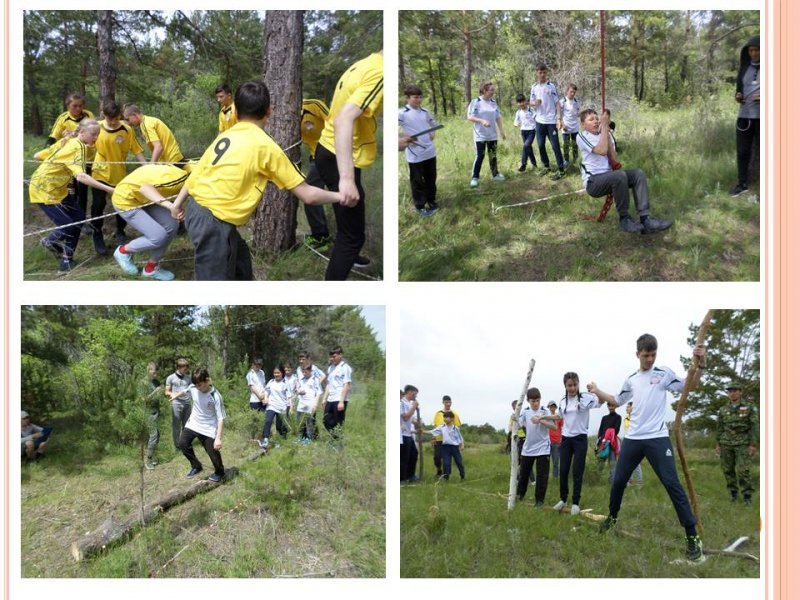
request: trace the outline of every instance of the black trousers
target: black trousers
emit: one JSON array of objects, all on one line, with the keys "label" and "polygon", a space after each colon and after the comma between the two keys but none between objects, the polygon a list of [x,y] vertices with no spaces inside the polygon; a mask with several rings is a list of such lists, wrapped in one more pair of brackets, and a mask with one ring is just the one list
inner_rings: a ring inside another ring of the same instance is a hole
[{"label": "black trousers", "polygon": [[197,458],[192,445],[195,438],[199,439],[214,466],[215,474],[223,476],[225,471],[222,460],[221,453],[214,449],[214,438],[200,434],[188,428],[184,428],[179,439],[178,447],[184,455],[189,461],[192,468],[197,469],[202,469],[202,465]]},{"label": "black trousers", "polygon": [[[91,217],[96,218],[103,215],[107,202],[107,192],[94,188],[91,189],[92,196]],[[117,234],[123,234],[127,223],[118,213],[115,216],[115,224]],[[99,219],[89,222],[93,232],[102,234],[103,221]]]},{"label": "black trousers", "polygon": [[276,430],[284,440],[287,436],[288,428],[285,421],[286,417],[285,415],[272,410],[267,409],[265,413],[265,417],[263,429],[263,437],[266,438],[270,437],[273,421],[275,422]]},{"label": "black trousers", "polygon": [[564,161],[560,146],[556,124],[550,124],[536,123],[536,135],[542,164],[546,167],[550,167],[549,159],[545,148],[546,140],[549,139],[554,153],[558,169],[564,169]]},{"label": "black trousers", "polygon": [[485,155],[488,151],[489,159],[489,164],[492,176],[496,176],[498,174],[496,149],[497,147],[497,140],[493,140],[489,141],[476,141],[476,157],[473,165],[472,178],[478,179]]},{"label": "black trousers", "polygon": [[442,467],[442,442],[434,442],[433,449],[434,450],[433,455],[434,465],[436,469],[437,476],[443,474]]},{"label": "black trousers", "polygon": [[[348,275],[366,240],[365,230],[366,226],[365,193],[361,183],[361,172],[360,168],[355,168],[355,182],[359,195],[359,202],[353,207],[346,207],[339,204],[333,205],[337,228],[336,237],[325,277],[326,280],[345,280]],[[336,161],[336,156],[324,147],[319,145],[316,152],[315,161],[321,177],[326,187],[331,191],[338,191],[340,178]]]},{"label": "black trousers", "polygon": [[426,204],[435,205],[437,188],[436,183],[437,175],[436,156],[427,160],[416,163],[408,163],[410,174],[410,184],[413,202],[415,207],[419,209],[425,208]]},{"label": "black trousers", "polygon": [[572,496],[572,504],[579,505],[581,497],[583,475],[585,470],[586,457],[588,449],[588,440],[586,434],[570,437],[563,436],[560,449],[560,500],[567,502],[569,491],[569,480],[570,470],[572,470],[573,489]]},{"label": "black trousers", "polygon": [[402,442],[400,448],[400,481],[405,481],[411,479],[415,473],[416,461],[415,459],[412,467],[412,456],[418,452],[415,445],[414,440],[412,436],[402,436]]},{"label": "black trousers", "polygon": [[523,500],[526,494],[530,478],[535,464],[536,475],[535,494],[535,502],[544,502],[548,485],[550,459],[549,454],[538,456],[521,456],[519,465],[517,494],[519,499]]},{"label": "black trousers", "polygon": [[186,229],[195,248],[195,280],[253,280],[253,275],[250,251],[245,241],[241,238],[235,225],[219,220],[206,208],[200,205],[190,196],[187,201],[185,216]]},{"label": "black trousers", "polygon": [[338,437],[335,430],[338,427],[343,427],[345,420],[345,416],[348,402],[344,401],[344,410],[340,411],[338,409],[338,402],[334,402],[326,401],[324,409],[323,422],[326,430],[332,434],[334,438]]},{"label": "black trousers", "polygon": [[758,151],[760,144],[760,119],[754,119],[738,118],[736,125],[736,139],[738,183],[744,185],[748,185],[748,173],[751,157],[754,151]]},{"label": "black trousers", "polygon": [[626,438],[623,442],[611,489],[609,504],[609,516],[616,518],[620,510],[623,496],[629,480],[637,466],[646,458],[667,491],[682,526],[687,528],[696,526],[696,519],[692,512],[688,497],[681,484],[676,470],[672,446],[669,437],[664,437],[655,439],[639,440]]},{"label": "black trousers", "polygon": [[[324,207],[323,205],[313,205],[302,203],[305,215],[311,231],[311,235],[317,237],[329,237],[329,232]],[[325,189],[325,185],[320,176],[319,171],[313,158],[312,158],[308,172],[306,176],[306,181],[308,184],[321,189]]]}]

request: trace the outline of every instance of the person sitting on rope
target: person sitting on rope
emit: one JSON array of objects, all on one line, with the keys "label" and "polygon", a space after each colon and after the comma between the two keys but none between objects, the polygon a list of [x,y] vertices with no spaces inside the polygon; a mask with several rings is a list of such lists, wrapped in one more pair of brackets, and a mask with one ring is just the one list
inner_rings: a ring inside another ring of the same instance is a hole
[{"label": "person sitting on rope", "polygon": [[[651,216],[647,178],[640,169],[622,169],[617,160],[615,142],[610,129],[610,114],[607,110],[600,117],[594,109],[584,109],[580,114],[582,129],[578,136],[578,144],[582,157],[581,170],[584,187],[589,195],[597,198],[612,194],[620,220],[620,226],[623,231],[630,233],[651,233],[666,230],[672,225],[672,221],[658,219]],[[634,202],[640,223],[634,222],[629,213],[630,193],[633,189]]]}]

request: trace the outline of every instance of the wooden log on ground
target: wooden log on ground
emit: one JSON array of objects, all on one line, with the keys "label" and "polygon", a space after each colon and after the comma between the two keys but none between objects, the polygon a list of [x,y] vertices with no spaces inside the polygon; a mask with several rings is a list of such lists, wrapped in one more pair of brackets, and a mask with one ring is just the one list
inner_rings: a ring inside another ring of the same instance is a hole
[{"label": "wooden log on ground", "polygon": [[[140,510],[120,521],[113,517],[109,517],[99,528],[71,544],[70,548],[74,561],[81,561],[99,552],[130,535],[138,526],[147,524],[153,521],[164,512],[192,498],[197,495],[212,490],[221,484],[202,479],[186,489],[176,489],[172,490],[159,500],[145,507],[143,514]],[[223,482],[235,477],[239,468],[231,467],[225,470]]]}]

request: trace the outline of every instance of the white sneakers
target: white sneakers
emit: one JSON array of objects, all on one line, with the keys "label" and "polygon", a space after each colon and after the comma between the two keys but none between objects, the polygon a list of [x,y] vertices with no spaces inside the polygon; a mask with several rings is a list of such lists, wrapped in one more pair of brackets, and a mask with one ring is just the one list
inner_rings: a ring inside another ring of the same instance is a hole
[{"label": "white sneakers", "polygon": [[560,512],[565,506],[566,505],[564,501],[560,501],[555,505],[554,504],[553,509],[554,511],[558,511]]},{"label": "white sneakers", "polygon": [[580,510],[579,505],[575,504],[573,504],[571,508],[570,514],[573,516],[579,515],[580,514]]},{"label": "white sneakers", "polygon": [[[566,504],[564,501],[560,501],[552,507],[554,511],[561,512],[565,508]],[[573,517],[580,514],[580,506],[574,503],[571,507],[570,513]]]}]

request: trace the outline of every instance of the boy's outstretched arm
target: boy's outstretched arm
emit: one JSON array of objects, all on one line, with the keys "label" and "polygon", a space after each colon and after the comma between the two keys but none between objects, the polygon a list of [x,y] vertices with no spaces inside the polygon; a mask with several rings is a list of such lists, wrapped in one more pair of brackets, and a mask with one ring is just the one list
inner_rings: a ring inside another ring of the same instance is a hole
[{"label": "boy's outstretched arm", "polygon": [[614,395],[608,393],[603,391],[598,387],[596,383],[592,381],[587,386],[587,391],[597,396],[601,403],[606,403],[610,406],[616,407],[617,405]]},{"label": "boy's outstretched arm", "polygon": [[359,200],[358,194],[355,198],[355,201],[351,204],[345,204],[341,192],[334,192],[322,189],[312,186],[304,182],[291,189],[292,193],[305,204],[314,205],[340,203],[346,206],[355,206]]},{"label": "boy's outstretched arm", "polygon": [[354,122],[364,112],[361,108],[351,102],[345,102],[334,120],[334,139],[339,177],[339,192],[342,196],[342,204],[351,207],[357,205],[359,194],[355,182],[355,169],[352,154],[352,143]]}]

